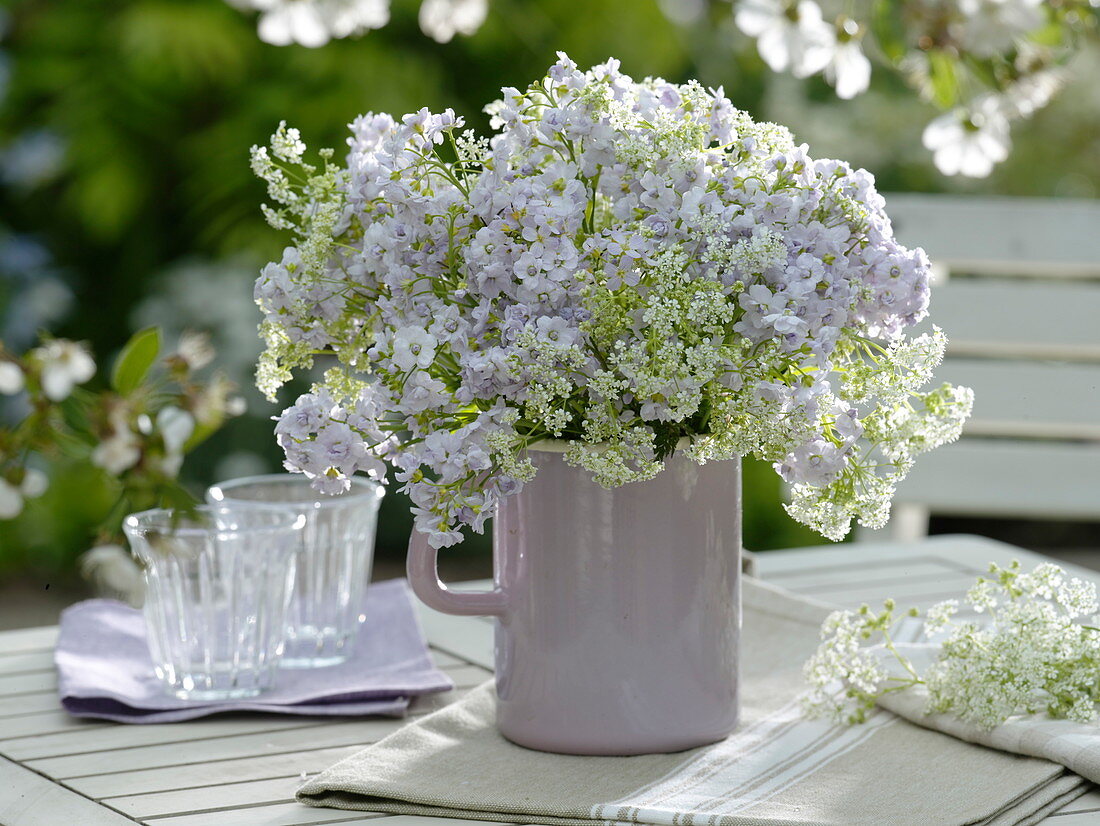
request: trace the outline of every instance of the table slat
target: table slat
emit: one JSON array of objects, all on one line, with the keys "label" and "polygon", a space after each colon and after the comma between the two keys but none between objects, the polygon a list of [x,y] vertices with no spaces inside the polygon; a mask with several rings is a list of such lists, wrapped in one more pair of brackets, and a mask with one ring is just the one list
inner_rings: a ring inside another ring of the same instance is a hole
[{"label": "table slat", "polygon": [[455,691],[421,696],[413,699],[409,707],[408,718],[418,717],[438,710],[450,704],[466,694],[471,689],[491,678],[491,674],[486,674],[483,678],[470,687],[458,686]]},{"label": "table slat", "polygon": [[475,664],[466,664],[445,670],[455,684],[456,688],[471,688],[481,684],[492,675],[491,669]]},{"label": "table slat", "polygon": [[0,824],[7,826],[58,826],[63,823],[78,826],[133,826],[133,820],[73,792],[13,762],[0,757]]},{"label": "table slat", "polygon": [[384,824],[378,824],[378,826],[469,826],[469,824],[478,822],[465,819],[401,815],[388,816]]},{"label": "table slat", "polygon": [[212,784],[204,787],[110,798],[102,802],[138,820],[171,815],[231,810],[258,804],[289,803],[294,801],[296,790],[302,780],[296,773],[289,776],[259,780]]},{"label": "table slat", "polygon": [[466,660],[435,648],[430,649],[430,656],[436,667],[445,670],[450,667],[455,666],[463,666],[471,664]]},{"label": "table slat", "polygon": [[261,735],[267,732],[313,728],[326,724],[316,718],[297,716],[246,716],[234,714],[179,724],[135,724],[110,726],[104,730],[87,730],[79,728],[49,735],[14,738],[0,741],[0,752],[12,759],[24,761],[53,757],[103,753],[121,749],[231,737],[237,735]]},{"label": "table slat", "polygon": [[418,601],[417,606],[420,623],[433,648],[437,648],[457,656],[468,662],[490,669],[494,668],[493,624],[473,617],[460,617],[443,614],[424,605]]},{"label": "table slat", "polygon": [[[244,758],[253,756],[350,745],[367,745],[395,731],[403,725],[405,719],[373,718],[348,720],[346,718],[309,727],[111,750],[87,754],[69,755],[26,761],[30,768],[56,778],[64,779],[131,770],[200,763],[214,760]],[[466,691],[460,690],[447,695],[452,702],[465,695]]]},{"label": "table slat", "polygon": [[849,608],[867,603],[874,607],[880,607],[885,598],[893,597],[902,608],[961,597],[975,582],[976,574],[954,574],[931,580],[920,579],[916,581],[901,580],[891,583],[876,581],[865,583],[854,582],[825,589],[818,589],[796,592],[817,600]]},{"label": "table slat", "polygon": [[148,819],[144,821],[151,826],[306,826],[325,823],[359,823],[381,819],[384,815],[333,809],[308,807],[297,803],[283,803],[210,813],[189,814],[160,818]]},{"label": "table slat", "polygon": [[[107,750],[236,735],[316,726],[321,721],[316,717],[273,715],[223,716],[180,724],[161,724],[113,726],[105,730],[79,726],[51,734],[36,734],[32,736],[8,736],[0,724],[0,753],[21,761],[57,756],[99,752]],[[478,666],[463,664],[443,669],[460,688],[471,688],[485,681],[489,673]]]},{"label": "table slat", "polygon": [[[1006,565],[1015,557],[1027,564],[1050,560],[1040,555],[1005,543],[982,537],[962,535],[939,535],[912,542],[863,541],[837,545],[825,545],[759,553],[756,558],[760,576],[781,585],[785,576],[818,568],[827,569],[845,568],[858,576],[860,571],[872,571],[879,566],[916,557],[941,559],[961,570],[984,571],[991,561]],[[1085,572],[1095,578],[1096,572]]]},{"label": "table slat", "polygon": [[[760,577],[794,592],[824,602],[852,609],[863,603],[878,605],[887,597],[893,597],[904,607],[926,608],[945,599],[958,598],[971,586],[978,575],[986,572],[991,561],[1003,566],[1018,558],[1027,569],[1048,559],[1033,552],[981,537],[944,535],[932,537],[912,543],[857,542],[839,546],[823,546],[762,553],[757,555]],[[1097,572],[1060,562],[1073,575],[1096,580]],[[937,564],[943,567],[941,577],[928,576],[927,572]],[[921,572],[914,576],[908,574],[913,570]]]},{"label": "table slat", "polygon": [[0,655],[0,676],[34,672],[53,671],[55,667],[52,649],[39,651],[23,652]]},{"label": "table slat", "polygon": [[[1100,813],[1100,790],[1094,787],[1094,789],[1077,798],[1056,814],[1060,816],[1080,812],[1093,812]],[[1097,814],[1097,822],[1100,823],[1100,814]]]},{"label": "table slat", "polygon": [[41,627],[8,631],[0,635],[0,656],[4,656],[35,651],[52,651],[56,643],[59,629],[55,626]]},{"label": "table slat", "polygon": [[[3,741],[16,738],[54,734],[67,731],[82,731],[111,728],[116,724],[107,721],[76,718],[57,707],[49,710],[32,713],[17,717],[0,720],[0,753],[3,752]],[[57,698],[53,697],[53,705],[57,706]]]},{"label": "table slat", "polygon": [[360,751],[359,745],[309,750],[233,760],[213,761],[197,764],[124,772],[71,779],[65,782],[70,788],[95,799],[147,793],[171,791],[230,781],[260,780],[293,775],[302,772],[312,773],[320,771]]},{"label": "table slat", "polygon": [[1047,826],[1098,826],[1100,822],[1100,811],[1096,810],[1080,812],[1068,812],[1064,809],[1053,813],[1041,822]]},{"label": "table slat", "polygon": [[398,729],[404,721],[397,719],[374,719],[366,721],[343,721],[293,729],[153,745],[31,760],[26,763],[30,768],[60,779],[127,770],[200,763],[210,760],[237,758],[265,754],[292,752],[302,748],[317,748],[371,743]]},{"label": "table slat", "polygon": [[5,721],[29,715],[39,714],[45,711],[57,710],[59,706],[57,692],[39,692],[37,693],[12,696],[0,698],[0,732],[2,732]]},{"label": "table slat", "polygon": [[9,695],[23,694],[46,691],[57,692],[57,676],[55,670],[15,674],[6,676],[0,676],[0,698]]},{"label": "table slat", "polygon": [[[816,590],[827,590],[832,587],[869,579],[880,582],[894,583],[902,579],[923,578],[959,574],[960,570],[958,566],[950,564],[935,556],[915,556],[911,558],[881,557],[847,565],[832,566],[807,564],[804,568],[785,571],[765,576],[769,582],[800,593]],[[770,554],[757,554],[758,560]]]}]

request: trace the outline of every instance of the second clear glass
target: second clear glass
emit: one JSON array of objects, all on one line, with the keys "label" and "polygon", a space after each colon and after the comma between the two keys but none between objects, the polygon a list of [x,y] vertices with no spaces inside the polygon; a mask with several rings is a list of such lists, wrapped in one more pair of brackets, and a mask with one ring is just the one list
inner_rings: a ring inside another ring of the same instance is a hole
[{"label": "second clear glass", "polygon": [[295,668],[322,667],[345,662],[359,627],[366,587],[370,579],[378,509],[385,490],[380,483],[360,478],[353,479],[350,491],[333,496],[317,493],[303,475],[274,474],[231,480],[211,487],[206,493],[209,503],[232,509],[273,509],[305,515],[306,523],[298,556],[295,590],[288,613],[285,650],[281,667]]}]

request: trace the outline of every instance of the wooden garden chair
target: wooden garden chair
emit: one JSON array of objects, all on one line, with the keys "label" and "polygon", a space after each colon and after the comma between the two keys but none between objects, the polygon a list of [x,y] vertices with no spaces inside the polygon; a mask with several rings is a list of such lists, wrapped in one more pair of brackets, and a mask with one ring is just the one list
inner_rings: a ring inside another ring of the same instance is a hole
[{"label": "wooden garden chair", "polygon": [[930,514],[1006,517],[1069,521],[1100,519],[1100,201],[907,195],[891,195],[886,197],[899,239],[908,246],[923,245],[936,267],[937,281],[932,294],[933,317],[950,339],[947,357],[936,378],[973,387],[976,397],[973,415],[959,442],[920,457],[909,478],[899,486],[892,522],[883,532],[898,540],[925,536]]}]

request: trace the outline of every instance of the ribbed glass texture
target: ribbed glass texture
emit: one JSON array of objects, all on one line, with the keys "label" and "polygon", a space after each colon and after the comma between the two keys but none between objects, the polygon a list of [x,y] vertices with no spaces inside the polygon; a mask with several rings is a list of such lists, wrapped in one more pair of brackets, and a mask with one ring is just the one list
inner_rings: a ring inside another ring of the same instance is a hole
[{"label": "ribbed glass texture", "polygon": [[365,479],[354,479],[349,492],[333,496],[316,493],[302,475],[278,474],[232,480],[209,488],[207,502],[235,510],[268,510],[303,515],[306,522],[298,555],[296,585],[288,615],[283,667],[321,667],[344,662],[360,626],[365,590],[370,579],[378,510],[384,490],[381,484]]},{"label": "ribbed glass texture", "polygon": [[212,700],[253,696],[272,686],[283,648],[287,609],[293,589],[296,555],[306,522],[299,514],[272,512],[240,512],[203,506],[187,516],[170,510],[151,510],[128,516],[123,525],[133,551],[144,566],[147,589],[144,610],[154,668],[171,693],[183,700]]}]

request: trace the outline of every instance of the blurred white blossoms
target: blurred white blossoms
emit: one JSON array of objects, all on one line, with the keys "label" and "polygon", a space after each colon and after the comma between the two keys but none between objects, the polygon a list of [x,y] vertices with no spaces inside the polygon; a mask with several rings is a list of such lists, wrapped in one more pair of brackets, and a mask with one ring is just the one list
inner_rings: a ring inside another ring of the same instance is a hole
[{"label": "blurred white blossoms", "polygon": [[488,14],[488,0],[422,0],[419,12],[419,24],[424,33],[441,43],[449,42],[457,34],[472,35],[482,26]]},{"label": "blurred white blossoms", "polygon": [[113,475],[118,475],[136,465],[141,457],[142,441],[132,428],[130,420],[131,413],[127,406],[121,404],[114,407],[109,414],[109,432],[95,447],[91,455],[92,463]]},{"label": "blurred white blossoms", "polygon": [[23,497],[18,487],[0,477],[0,519],[13,519],[21,513],[23,509],[24,503]]},{"label": "blurred white blossoms", "polygon": [[[925,145],[934,152],[936,166],[945,174],[983,177],[1008,156],[1010,122],[1029,117],[1049,102],[1072,65],[1069,58],[1097,36],[1095,9],[1099,0],[1076,0],[1067,6],[1038,0],[957,0],[949,3],[935,2],[844,4],[834,0],[788,0],[734,0],[733,20],[742,32],[755,39],[760,56],[772,70],[804,78],[822,71],[840,99],[851,99],[869,88],[872,67],[868,54],[876,56],[877,62],[901,74],[928,101],[946,114],[935,119],[925,132]],[[671,11],[671,0],[662,6],[670,19],[687,24],[698,18]]]},{"label": "blurred white blossoms", "polygon": [[635,83],[613,60],[584,73],[563,53],[546,76],[523,91],[510,87],[488,109],[495,135],[479,138],[452,112],[362,116],[353,123],[346,169],[322,152],[322,168],[302,164],[298,133],[281,126],[269,150],[254,147],[253,165],[276,202],[266,212],[274,226],[295,229],[294,245],[264,268],[255,286],[267,348],[258,368],[258,384],[269,396],[320,352],[335,357],[325,377],[280,416],[275,430],[290,469],[306,473],[322,491],[346,490],[354,473],[385,474],[387,460],[413,500],[417,526],[437,548],[458,542],[462,525],[481,530],[499,498],[515,493],[535,473],[525,447],[549,437],[568,441],[565,457],[607,487],[652,478],[683,437],[695,462],[755,455],[769,461],[793,486],[790,514],[832,538],[842,538],[853,519],[877,527],[886,520],[894,486],[919,454],[956,437],[970,409],[970,391],[947,386],[924,389],[945,347],[941,332],[909,340],[904,331],[927,315],[929,264],[923,252],[898,245],[870,174],[834,160],[815,160],[781,126],[756,123],[717,90],[650,79]]},{"label": "blurred white blossoms", "polygon": [[161,435],[165,455],[161,461],[163,472],[173,477],[177,475],[183,462],[185,446],[195,430],[196,422],[192,414],[178,407],[170,406],[161,409],[156,416],[156,431]]},{"label": "blurred white blossoms", "polygon": [[841,16],[835,25],[824,20],[820,6],[813,0],[742,0],[735,10],[735,22],[742,32],[756,38],[760,55],[773,71],[788,71],[800,78],[823,72],[827,81],[834,86],[839,97],[849,99],[867,90],[871,74],[871,65],[861,46],[862,30],[853,19]]},{"label": "blurred white blossoms", "polygon": [[322,46],[332,40],[356,35],[385,26],[389,20],[389,0],[232,0],[233,4],[246,9],[254,9],[260,12],[258,31],[260,39],[273,45],[284,46],[293,43],[314,48]]},{"label": "blurred white blossoms", "polygon": [[[984,728],[993,728],[1014,715],[1045,713],[1054,718],[1067,718],[1082,722],[1095,721],[1100,693],[1100,630],[1097,626],[1097,593],[1094,584],[1070,577],[1055,564],[1042,563],[1029,573],[1022,573],[1018,561],[1006,568],[990,565],[990,576],[980,578],[965,596],[970,618],[961,617],[959,602],[950,599],[927,610],[924,632],[940,645],[938,654],[922,675],[894,640],[899,621],[891,599],[877,615],[865,605],[858,613],[847,611],[833,613],[821,628],[822,644],[804,668],[812,689],[805,699],[806,712],[848,723],[861,722],[879,697],[889,692],[919,687],[928,693],[928,713],[953,713]],[[906,616],[920,616],[914,608]]]},{"label": "blurred white blossoms", "polygon": [[865,91],[869,86],[871,74],[871,63],[862,50],[859,25],[849,18],[840,23],[840,27],[835,36],[828,64],[824,67],[824,75],[827,81],[834,86],[837,96],[843,99],[851,99]]},{"label": "blurred white blossoms", "polygon": [[[263,41],[278,46],[297,44],[314,48],[323,46],[331,40],[360,35],[388,24],[390,17],[390,0],[227,0],[240,9],[259,11],[258,34]],[[473,35],[485,21],[488,11],[488,0],[422,0],[419,12],[419,22],[424,33],[441,43],[449,42],[456,34]]]},{"label": "blurred white blossoms", "polygon": [[119,544],[107,543],[92,548],[80,557],[79,564],[81,575],[95,585],[97,593],[119,599],[139,608],[142,603],[145,590],[143,575],[141,569],[127,550]]},{"label": "blurred white blossoms", "polygon": [[44,494],[48,487],[49,482],[46,474],[36,468],[26,468],[23,478],[18,485],[0,476],[0,520],[15,519],[22,512],[26,499],[36,498]]},{"label": "blurred white blossoms", "polygon": [[658,0],[658,4],[662,12],[672,21],[679,24],[687,24],[694,23],[702,19],[706,14],[709,0]]},{"label": "blurred white blossoms", "polygon": [[946,175],[960,174],[970,177],[987,177],[995,165],[1007,158],[1011,145],[1009,122],[996,99],[988,96],[971,109],[959,108],[934,119],[925,129],[922,136],[923,145],[933,152],[936,167]]},{"label": "blurred white blossoms", "polygon": [[24,478],[20,486],[20,491],[24,497],[31,499],[36,498],[44,494],[48,488],[49,480],[45,473],[35,468],[25,468]]},{"label": "blurred white blossoms", "polygon": [[756,38],[760,55],[772,70],[779,72],[789,70],[797,77],[807,77],[824,69],[829,62],[835,41],[833,26],[823,20],[821,9],[813,0],[743,0],[738,4],[735,14],[736,25],[747,35]]},{"label": "blurred white blossoms", "polygon": [[1002,114],[1009,119],[1029,117],[1041,108],[1045,107],[1064,84],[1065,78],[1063,71],[1056,69],[1049,69],[1022,76],[1007,88],[999,101]]},{"label": "blurred white blossoms", "polygon": [[[175,405],[164,406],[156,413],[155,420],[144,414],[137,416],[135,423],[133,409],[124,402],[116,402],[109,414],[106,431],[90,455],[92,463],[117,476],[134,467],[145,457],[145,466],[154,468],[171,479],[178,475],[184,457],[184,449],[196,429],[196,415]],[[222,399],[218,406],[215,419],[229,415],[237,415],[236,411],[226,411],[227,403]],[[148,438],[156,435],[160,442],[153,451],[146,450]],[[196,410],[203,415],[201,394],[196,399]]]},{"label": "blurred white blossoms", "polygon": [[62,401],[71,394],[75,386],[88,381],[95,375],[96,366],[85,346],[69,341],[54,338],[32,352],[31,357],[40,367],[39,379],[44,395],[53,402]]},{"label": "blurred white blossoms", "polygon": [[15,395],[21,392],[25,386],[25,374],[20,366],[12,362],[4,361],[0,361],[0,395]]},{"label": "blurred white blossoms", "polygon": [[962,17],[955,27],[957,36],[966,49],[981,57],[988,57],[1015,48],[1019,39],[1043,25],[1045,18],[1042,10],[1043,0],[958,0],[958,7]]},{"label": "blurred white blossoms", "polygon": [[217,354],[207,335],[188,331],[184,331],[181,335],[177,350],[177,354],[191,371],[198,371],[212,363]]}]

